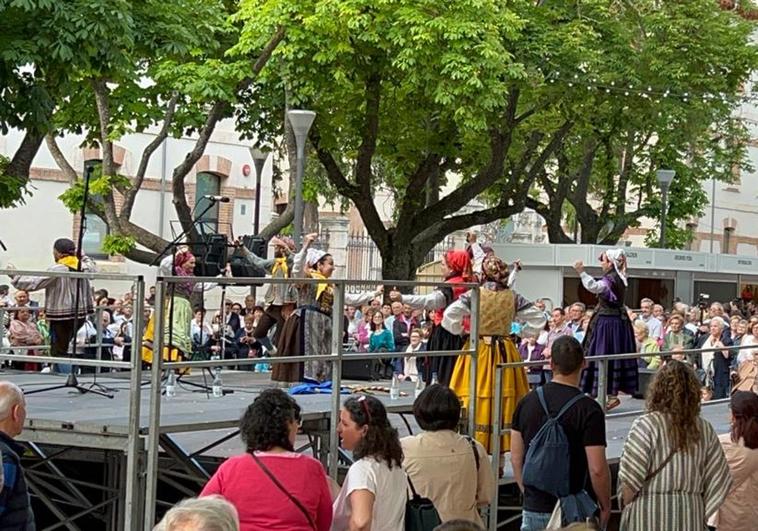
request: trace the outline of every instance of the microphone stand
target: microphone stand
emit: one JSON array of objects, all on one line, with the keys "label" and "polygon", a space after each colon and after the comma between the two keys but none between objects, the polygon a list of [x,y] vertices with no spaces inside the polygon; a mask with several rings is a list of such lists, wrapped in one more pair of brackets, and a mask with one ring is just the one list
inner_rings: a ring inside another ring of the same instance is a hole
[{"label": "microphone stand", "polygon": [[[112,399],[114,398],[113,394],[110,394],[110,390],[93,382],[89,388],[80,385],[76,376],[77,365],[71,364],[71,371],[68,375],[64,384],[24,392],[25,395],[29,395],[58,389],[71,388],[77,391],[81,394],[91,393]],[[93,170],[93,166],[89,166],[85,169],[84,180],[83,200],[80,215],[80,224],[77,245],[77,265],[76,272],[82,272],[82,245],[86,224],[86,207],[89,196],[90,179]],[[76,277],[76,291],[74,309],[74,330],[73,335],[74,351],[71,357],[76,357],[76,351],[79,321],[79,314],[80,292],[81,279]],[[100,391],[93,388],[96,384],[104,390]]]},{"label": "microphone stand", "polygon": [[[207,212],[219,201],[213,198],[208,198],[208,204],[203,211],[194,218],[191,223],[190,228],[184,230],[176,237],[150,262],[149,266],[155,266],[171,249],[176,247],[181,239],[184,238],[188,231],[199,223]],[[169,355],[170,355],[172,335],[173,333],[173,309],[174,311],[173,299],[175,283],[170,283],[170,290],[171,304],[169,308],[168,322],[169,326]],[[182,383],[201,388],[208,394],[211,388],[206,385],[181,380]],[[158,351],[157,356],[162,356],[162,345],[153,345],[153,364],[156,359],[156,348]],[[155,326],[164,326],[164,323],[155,323]],[[177,379],[178,384],[183,375],[179,375]],[[168,378],[168,373],[161,379],[164,380]],[[175,274],[173,264],[172,265],[172,275]],[[205,373],[203,372],[204,381],[205,379]],[[148,384],[149,381],[143,384]]]}]

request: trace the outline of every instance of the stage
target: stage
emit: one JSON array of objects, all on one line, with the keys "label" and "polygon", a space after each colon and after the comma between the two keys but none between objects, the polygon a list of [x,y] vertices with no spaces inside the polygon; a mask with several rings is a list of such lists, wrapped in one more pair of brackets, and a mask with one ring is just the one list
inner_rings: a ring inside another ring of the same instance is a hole
[{"label": "stage", "polygon": [[[44,529],[91,529],[99,521],[100,528],[117,531],[125,528],[126,455],[130,452],[129,427],[129,375],[125,372],[98,376],[97,381],[113,389],[113,399],[63,388],[27,396],[27,419],[24,433],[18,438],[30,448],[25,460],[36,508],[41,507],[57,523]],[[242,371],[223,371],[224,389],[235,391],[220,398],[207,397],[205,393],[179,384],[175,398],[162,397],[160,423],[159,512],[180,498],[196,495],[220,461],[243,450],[236,427],[243,411],[260,391],[272,386],[268,375]],[[303,433],[298,440],[298,450],[311,453],[325,463],[329,448],[331,394],[295,396],[302,408]],[[622,405],[607,417],[608,457],[610,463],[618,462],[631,423],[644,406],[643,401],[624,396]],[[402,437],[419,430],[411,414],[414,385],[406,382],[401,389],[408,395],[392,402],[387,393],[376,393],[392,414],[391,419]],[[149,391],[145,386],[141,393],[137,467],[139,492],[144,496],[146,436],[148,432]],[[65,382],[64,376],[6,372],[2,376],[28,391]],[[722,402],[703,406],[703,416],[712,423],[718,434],[729,430],[728,405]],[[509,463],[500,485],[513,484]],[[93,375],[80,376],[82,386],[92,382]],[[201,375],[195,374],[187,379],[198,384],[203,381]],[[366,385],[362,382],[345,381],[344,385]],[[144,507],[137,498],[135,504]]]}]

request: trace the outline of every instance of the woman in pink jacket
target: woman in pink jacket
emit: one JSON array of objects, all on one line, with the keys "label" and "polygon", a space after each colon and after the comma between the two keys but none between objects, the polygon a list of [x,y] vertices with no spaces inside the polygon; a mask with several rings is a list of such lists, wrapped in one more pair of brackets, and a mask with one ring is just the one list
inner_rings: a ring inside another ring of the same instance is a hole
[{"label": "woman in pink jacket", "polygon": [[737,391],[731,397],[731,433],[719,436],[728,463],[733,482],[730,492],[716,514],[711,517],[708,523],[719,531],[755,531],[758,520],[758,461],[758,395],[748,391]]}]

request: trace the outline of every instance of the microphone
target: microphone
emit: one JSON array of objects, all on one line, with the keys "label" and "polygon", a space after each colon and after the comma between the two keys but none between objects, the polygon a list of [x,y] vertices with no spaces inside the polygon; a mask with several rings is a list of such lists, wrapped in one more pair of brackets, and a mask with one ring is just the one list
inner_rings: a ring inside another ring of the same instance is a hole
[{"label": "microphone", "polygon": [[230,198],[226,196],[212,195],[204,195],[203,198],[212,202],[217,202],[226,203],[230,202]]}]

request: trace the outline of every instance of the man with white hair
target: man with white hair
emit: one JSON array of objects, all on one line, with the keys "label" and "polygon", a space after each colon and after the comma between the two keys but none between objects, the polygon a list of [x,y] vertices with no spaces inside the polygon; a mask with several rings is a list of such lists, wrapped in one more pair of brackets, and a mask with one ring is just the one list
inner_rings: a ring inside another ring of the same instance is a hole
[{"label": "man with white hair", "polygon": [[0,529],[27,530],[35,530],[35,523],[24,473],[20,461],[20,456],[23,452],[23,448],[13,440],[22,432],[26,416],[26,405],[23,393],[19,387],[9,381],[0,381],[0,451],[2,455],[4,478],[3,486],[0,492]]},{"label": "man with white hair", "polygon": [[153,531],[240,531],[238,514],[234,506],[222,497],[217,495],[212,495],[198,498],[192,498],[184,500],[169,510],[159,524],[154,527]]},{"label": "man with white hair", "polygon": [[640,306],[641,312],[640,319],[647,325],[649,337],[653,338],[658,342],[662,341],[664,335],[662,322],[653,315],[654,301],[649,298],[643,298],[640,302]]}]

